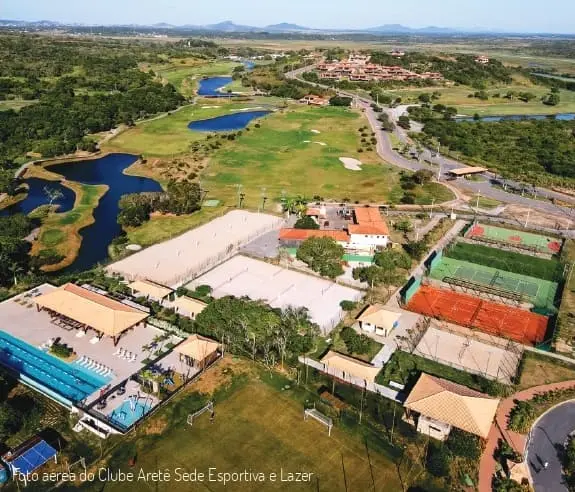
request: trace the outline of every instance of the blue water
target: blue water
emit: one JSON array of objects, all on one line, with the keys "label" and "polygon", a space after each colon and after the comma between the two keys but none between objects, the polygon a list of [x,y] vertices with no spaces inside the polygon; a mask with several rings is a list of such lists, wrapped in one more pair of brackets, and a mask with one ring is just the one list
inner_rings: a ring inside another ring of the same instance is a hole
[{"label": "blue water", "polygon": [[473,122],[477,121],[486,122],[493,122],[510,120],[510,121],[533,120],[538,120],[553,119],[569,121],[575,119],[575,113],[561,113],[554,115],[517,115],[495,116],[488,116],[482,117],[478,120],[476,120],[472,117],[464,117],[456,118],[456,121],[461,122]]},{"label": "blue water", "polygon": [[122,195],[131,193],[154,192],[162,191],[160,184],[149,178],[131,176],[123,174],[124,170],[137,160],[137,156],[129,154],[112,154],[95,160],[54,165],[50,167],[51,171],[62,175],[69,180],[87,184],[106,184],[109,188],[94,211],[95,222],[81,230],[82,242],[78,257],[68,270],[81,270],[89,268],[108,258],[108,247],[112,240],[121,233],[121,228],[117,223],[117,215],[119,211],[118,202]]},{"label": "blue water", "polygon": [[39,206],[49,204],[49,199],[45,191],[46,186],[51,189],[58,190],[62,193],[62,197],[53,201],[53,205],[59,205],[58,212],[66,212],[72,209],[75,201],[75,192],[57,182],[50,182],[36,178],[31,178],[26,180],[29,187],[27,198],[24,200],[0,211],[0,216],[4,216],[19,213],[28,214]]},{"label": "blue water", "polygon": [[150,402],[137,402],[133,411],[129,400],[125,400],[122,405],[111,412],[108,417],[113,423],[122,428],[127,428],[147,414],[151,410],[152,406]]},{"label": "blue water", "polygon": [[227,131],[245,129],[252,120],[263,117],[271,112],[266,110],[258,110],[256,111],[247,111],[234,113],[204,120],[199,120],[189,123],[188,128],[194,131],[208,132]]},{"label": "blue water", "polygon": [[199,96],[220,97],[230,97],[230,94],[223,92],[218,91],[233,81],[232,77],[227,76],[225,77],[213,77],[202,79],[199,84],[198,93]]},{"label": "blue water", "polygon": [[0,331],[0,363],[32,383],[41,391],[46,388],[65,400],[75,403],[82,400],[106,384],[110,379],[94,373],[75,364],[69,364],[55,357],[50,355],[31,345],[16,338],[5,332]]}]

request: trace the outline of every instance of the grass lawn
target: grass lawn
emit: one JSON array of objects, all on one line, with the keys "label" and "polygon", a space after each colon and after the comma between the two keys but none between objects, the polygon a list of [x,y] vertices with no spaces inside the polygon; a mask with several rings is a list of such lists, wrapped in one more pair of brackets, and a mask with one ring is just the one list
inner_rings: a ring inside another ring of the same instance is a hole
[{"label": "grass lawn", "polygon": [[10,100],[0,101],[0,111],[13,110],[17,111],[26,106],[36,103],[38,101],[32,100],[26,100],[28,101],[20,100],[16,100],[8,101]]},{"label": "grass lawn", "polygon": [[241,93],[252,92],[252,88],[243,86],[241,80],[238,79],[233,81],[229,84],[224,87],[223,90],[225,93],[228,89],[235,93]]},{"label": "grass lawn", "polygon": [[479,205],[479,208],[486,209],[492,209],[497,207],[503,203],[499,201],[494,199],[493,199],[481,196],[480,196],[478,201],[477,198],[473,198],[469,203],[474,206]]},{"label": "grass lawn", "polygon": [[[475,89],[465,86],[444,87],[423,89],[419,88],[387,91],[391,94],[402,97],[404,103],[416,102],[418,95],[424,93],[439,92],[442,96],[435,102],[458,108],[458,114],[472,116],[476,113],[482,116],[497,115],[532,114],[549,114],[569,112],[575,112],[575,91],[560,90],[560,103],[555,106],[547,106],[541,103],[540,98],[549,92],[549,88],[541,86],[533,86],[527,82],[526,85],[519,85],[503,86],[485,91],[490,95],[489,100],[485,101],[475,98],[469,98],[468,95],[475,93]],[[502,97],[498,98],[491,97],[498,93],[503,97],[509,90],[519,92],[532,92],[537,98],[528,103],[517,100],[509,100]]]},{"label": "grass lawn", "polygon": [[546,356],[530,352],[525,352],[524,356],[523,367],[518,387],[520,390],[535,386],[570,380],[575,380],[575,365],[566,363]]},{"label": "grass lawn", "polygon": [[[321,196],[327,199],[380,202],[399,198],[404,194],[399,185],[399,175],[397,169],[382,162],[374,151],[358,151],[361,145],[358,129],[366,124],[360,113],[348,109],[328,107],[320,108],[301,106],[294,110],[276,113],[260,121],[261,128],[253,128],[232,143],[213,153],[208,166],[202,176],[202,183],[209,191],[209,197],[223,200],[228,204],[236,201],[237,185],[242,184],[246,207],[257,208],[261,203],[263,193],[272,201],[279,199],[282,193],[289,195]],[[431,203],[432,195],[443,194],[436,197],[436,202],[452,198],[451,192],[444,187],[431,184],[418,191],[422,201]],[[340,156],[359,159],[363,164],[361,171],[349,171],[339,160]]]},{"label": "grass lawn", "polygon": [[143,123],[121,133],[104,145],[104,150],[142,154],[147,157],[167,157],[188,152],[192,143],[199,140],[205,140],[207,134],[203,132],[194,132],[188,128],[188,124],[193,121],[218,117],[248,107],[260,107],[262,103],[235,103],[224,100],[211,100],[205,104],[199,103],[193,106],[189,106],[164,117]]},{"label": "grass lawn", "polygon": [[128,228],[127,233],[130,243],[146,246],[172,238],[181,234],[192,228],[197,227],[225,213],[225,210],[220,207],[203,208],[199,211],[189,215],[173,216],[175,215],[153,215],[150,220],[146,222],[141,226],[134,228]]},{"label": "grass lawn", "polygon": [[[284,379],[276,375],[271,376],[275,383],[268,384],[260,379],[263,375],[236,376],[232,384],[214,396],[216,420],[211,424],[208,413],[201,416],[190,427],[185,421],[187,414],[200,407],[200,402],[187,392],[179,397],[141,427],[135,440],[117,447],[107,465],[114,469],[119,468],[123,471],[150,472],[161,469],[191,473],[195,470],[207,474],[210,467],[216,468],[216,474],[249,471],[266,474],[266,482],[228,483],[204,480],[203,484],[179,481],[140,483],[140,489],[171,492],[195,490],[226,491],[261,491],[276,490],[313,491],[320,490],[331,491],[402,490],[395,466],[391,459],[373,447],[371,442],[366,441],[336,425],[329,438],[326,428],[314,420],[304,421],[302,405],[289,389],[282,391],[274,386]],[[222,361],[189,389],[206,387],[216,371],[220,371],[221,364],[232,364],[234,374],[248,363],[242,361],[232,362]],[[291,472],[313,472],[312,481],[300,483],[280,481],[279,475],[283,471],[284,475]],[[106,491],[126,490],[125,484],[110,481],[106,486]],[[137,466],[129,470],[126,458],[137,453]],[[91,490],[101,490],[101,482],[84,485]],[[275,482],[269,479],[271,473],[277,473],[279,478]]]}]

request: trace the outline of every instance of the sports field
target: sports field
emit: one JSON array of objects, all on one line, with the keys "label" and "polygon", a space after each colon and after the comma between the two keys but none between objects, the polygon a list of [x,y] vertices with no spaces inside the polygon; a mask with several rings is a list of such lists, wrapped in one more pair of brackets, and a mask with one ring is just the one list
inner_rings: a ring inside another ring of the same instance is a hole
[{"label": "sports field", "polygon": [[559,239],[517,230],[508,229],[484,224],[475,224],[468,230],[467,237],[480,239],[485,238],[492,241],[508,244],[551,254],[559,253],[561,249],[561,242]]},{"label": "sports field", "polygon": [[554,301],[558,287],[557,283],[523,275],[500,270],[490,267],[450,258],[442,257],[440,262],[434,265],[429,274],[430,278],[442,281],[448,277],[459,279],[504,291],[522,295],[524,299],[532,303],[537,307],[554,309]]},{"label": "sports field", "polygon": [[421,286],[407,304],[407,309],[425,315],[455,323],[462,326],[473,327],[481,331],[510,339],[522,343],[535,344],[544,340],[547,329],[548,318],[534,313],[505,305],[483,300],[473,296],[428,286]]},{"label": "sports field", "polygon": [[[227,492],[262,491],[343,491],[401,490],[401,483],[394,462],[358,436],[350,434],[336,424],[330,438],[325,427],[311,419],[304,421],[302,405],[288,395],[290,390],[281,391],[255,378],[251,378],[239,387],[233,387],[224,398],[215,398],[215,421],[210,423],[209,413],[202,415],[191,427],[185,423],[188,411],[176,402],[172,403],[178,410],[175,414],[170,406],[147,424],[135,441],[136,466],[130,469],[124,456],[131,456],[128,446],[115,451],[112,462],[107,465],[116,471],[116,465],[125,472],[169,470],[172,478],[167,481],[139,482],[137,490],[162,492],[199,491]],[[209,468],[215,468],[215,473],[239,473],[246,470],[255,474],[265,473],[265,482],[243,480],[233,482],[211,481],[207,478]],[[91,483],[88,489],[109,492],[127,490],[125,482]],[[285,480],[289,473],[312,472],[311,480],[303,482],[283,481],[279,477],[282,472]],[[195,469],[207,476],[203,481],[177,480],[176,473],[193,473]],[[277,481],[269,480],[270,473],[277,473]],[[228,370],[235,372],[241,370],[235,366]]]}]

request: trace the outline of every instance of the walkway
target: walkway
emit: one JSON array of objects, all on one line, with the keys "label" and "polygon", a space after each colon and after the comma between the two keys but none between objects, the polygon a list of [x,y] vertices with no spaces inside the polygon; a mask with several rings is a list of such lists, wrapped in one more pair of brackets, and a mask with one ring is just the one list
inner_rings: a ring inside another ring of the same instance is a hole
[{"label": "walkway", "polygon": [[496,468],[496,461],[493,456],[496,449],[499,439],[505,439],[515,450],[523,455],[526,448],[527,436],[510,430],[507,427],[509,414],[511,410],[515,405],[514,400],[524,401],[532,399],[535,394],[546,392],[552,390],[568,388],[575,385],[575,380],[533,387],[519,392],[503,400],[500,404],[497,411],[495,422],[490,431],[486,445],[480,461],[479,478],[479,492],[492,492],[491,484]]}]

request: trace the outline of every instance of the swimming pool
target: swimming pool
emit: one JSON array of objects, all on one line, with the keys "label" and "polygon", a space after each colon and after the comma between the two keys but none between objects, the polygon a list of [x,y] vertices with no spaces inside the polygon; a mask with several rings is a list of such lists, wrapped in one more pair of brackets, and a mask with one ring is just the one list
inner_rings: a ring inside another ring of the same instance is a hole
[{"label": "swimming pool", "polygon": [[98,375],[91,371],[76,364],[69,364],[40,350],[33,346],[0,330],[0,363],[18,375],[22,381],[29,384],[45,394],[67,405],[78,402],[82,400],[109,382],[110,378]]},{"label": "swimming pool", "polygon": [[143,396],[139,398],[134,407],[129,399],[125,400],[120,406],[108,414],[108,418],[116,425],[126,429],[134,423],[146,415],[152,408],[151,402],[145,400]]}]

